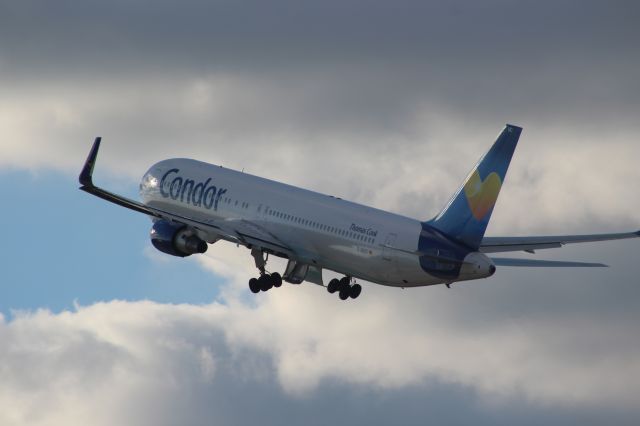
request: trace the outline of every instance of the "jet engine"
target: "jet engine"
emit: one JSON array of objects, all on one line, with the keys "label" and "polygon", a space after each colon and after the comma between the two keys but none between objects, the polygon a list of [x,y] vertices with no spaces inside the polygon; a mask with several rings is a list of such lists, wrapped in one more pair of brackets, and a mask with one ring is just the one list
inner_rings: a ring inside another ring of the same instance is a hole
[{"label": "jet engine", "polygon": [[155,222],[150,232],[150,238],[154,247],[160,251],[174,256],[185,257],[193,254],[206,252],[208,246],[206,242],[199,237],[195,231],[184,225],[176,224],[164,220],[160,220]]}]

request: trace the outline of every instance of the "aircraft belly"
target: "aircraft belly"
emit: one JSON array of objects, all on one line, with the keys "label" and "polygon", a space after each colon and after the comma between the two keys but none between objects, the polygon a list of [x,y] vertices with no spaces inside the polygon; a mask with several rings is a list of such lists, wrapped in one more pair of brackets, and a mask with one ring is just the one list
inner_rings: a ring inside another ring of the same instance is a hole
[{"label": "aircraft belly", "polygon": [[388,286],[403,287],[409,287],[430,285],[442,283],[442,280],[427,274],[423,271],[415,257],[409,257],[400,259],[396,258],[389,260],[384,258],[381,251],[374,248],[334,242],[334,244],[318,245],[319,248],[324,248],[321,252],[320,262],[323,268],[331,270],[368,281]]},{"label": "aircraft belly", "polygon": [[442,279],[431,275],[427,273],[421,268],[418,257],[409,254],[401,253],[397,256],[397,273],[394,279],[396,286],[407,287],[413,287],[434,285],[443,283]]}]

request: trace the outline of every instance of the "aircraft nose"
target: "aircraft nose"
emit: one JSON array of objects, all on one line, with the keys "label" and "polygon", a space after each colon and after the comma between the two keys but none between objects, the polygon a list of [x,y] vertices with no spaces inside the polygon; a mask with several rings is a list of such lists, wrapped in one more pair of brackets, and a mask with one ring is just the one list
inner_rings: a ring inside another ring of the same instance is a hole
[{"label": "aircraft nose", "polygon": [[496,267],[494,265],[490,265],[489,268],[489,276],[492,276],[496,271]]}]

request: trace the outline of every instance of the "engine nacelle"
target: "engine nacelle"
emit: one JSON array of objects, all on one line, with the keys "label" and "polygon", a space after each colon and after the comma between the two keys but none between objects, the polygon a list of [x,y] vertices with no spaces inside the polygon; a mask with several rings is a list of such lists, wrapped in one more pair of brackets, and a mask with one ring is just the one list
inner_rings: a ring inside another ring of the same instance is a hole
[{"label": "engine nacelle", "polygon": [[150,238],[152,243],[155,248],[164,253],[180,257],[185,257],[193,254],[206,252],[208,246],[206,242],[197,236],[195,231],[183,225],[174,224],[167,221],[161,220],[155,222],[150,232]]}]

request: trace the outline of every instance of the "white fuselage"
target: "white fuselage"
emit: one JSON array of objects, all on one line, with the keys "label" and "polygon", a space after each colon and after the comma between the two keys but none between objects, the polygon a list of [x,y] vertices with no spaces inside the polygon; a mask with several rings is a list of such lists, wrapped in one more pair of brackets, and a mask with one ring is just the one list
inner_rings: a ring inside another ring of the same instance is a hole
[{"label": "white fuselage", "polygon": [[[489,260],[479,252],[472,253],[455,280],[446,280],[430,275],[421,267],[417,251],[422,225],[420,221],[399,215],[221,167],[190,159],[169,159],[153,165],[145,175],[140,186],[141,198],[146,205],[190,216],[205,222],[244,221],[267,233],[297,254],[299,260],[319,267],[380,284],[404,287],[432,285],[445,282],[481,278],[485,276]],[[209,242],[216,242],[220,235],[202,235]],[[481,265],[477,268],[470,267],[471,263]]]}]

